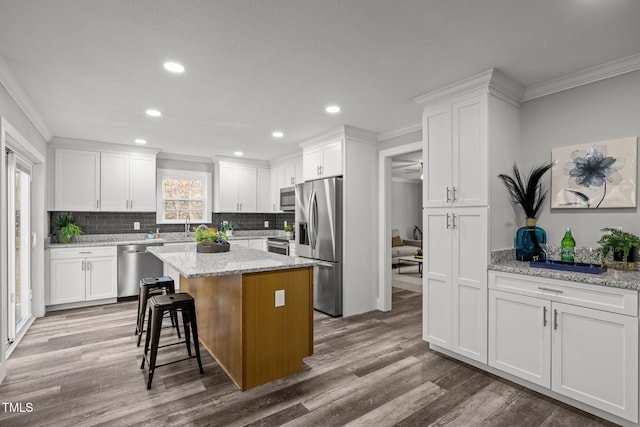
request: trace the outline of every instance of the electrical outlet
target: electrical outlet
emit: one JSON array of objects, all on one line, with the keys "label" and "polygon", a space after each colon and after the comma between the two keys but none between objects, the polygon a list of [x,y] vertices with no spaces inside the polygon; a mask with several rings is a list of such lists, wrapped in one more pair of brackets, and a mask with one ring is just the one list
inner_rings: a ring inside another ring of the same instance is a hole
[{"label": "electrical outlet", "polygon": [[285,227],[289,224],[288,223],[285,219],[284,223],[284,227]]},{"label": "electrical outlet", "polygon": [[275,293],[275,307],[280,307],[285,305],[285,291],[283,290],[276,290]]},{"label": "electrical outlet", "polygon": [[134,226],[134,230],[140,230],[140,222],[134,222],[133,225]]},{"label": "electrical outlet", "polygon": [[269,221],[264,221],[264,228],[269,228]]}]

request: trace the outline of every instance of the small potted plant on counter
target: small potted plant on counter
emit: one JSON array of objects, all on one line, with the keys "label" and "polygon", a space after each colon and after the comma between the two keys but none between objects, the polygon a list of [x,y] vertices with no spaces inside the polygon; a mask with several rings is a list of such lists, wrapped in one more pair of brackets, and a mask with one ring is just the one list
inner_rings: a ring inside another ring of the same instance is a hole
[{"label": "small potted plant on counter", "polygon": [[204,225],[200,225],[195,230],[194,239],[197,243],[196,248],[197,252],[206,253],[228,252],[230,249],[230,245],[224,232],[219,232],[214,228],[209,228]]},{"label": "small potted plant on counter", "polygon": [[288,224],[284,226],[284,231],[285,231],[287,236],[287,240],[293,240],[293,232],[294,228],[293,225],[289,224]]},{"label": "small potted plant on counter", "polygon": [[640,238],[632,233],[622,231],[621,228],[606,227],[600,230],[606,233],[597,241],[601,246],[599,250],[603,263],[609,252],[613,252],[613,260],[620,266],[625,263],[624,269],[629,269],[636,270],[636,264],[635,262],[637,250],[640,249]]},{"label": "small potted plant on counter", "polygon": [[68,244],[76,237],[83,233],[81,227],[74,223],[74,218],[70,215],[62,215],[57,218],[54,223],[56,227],[55,234],[59,243]]},{"label": "small potted plant on counter", "polygon": [[226,236],[232,236],[235,225],[235,224],[231,223],[233,222],[223,221],[220,227],[220,231],[224,233],[225,233]]}]

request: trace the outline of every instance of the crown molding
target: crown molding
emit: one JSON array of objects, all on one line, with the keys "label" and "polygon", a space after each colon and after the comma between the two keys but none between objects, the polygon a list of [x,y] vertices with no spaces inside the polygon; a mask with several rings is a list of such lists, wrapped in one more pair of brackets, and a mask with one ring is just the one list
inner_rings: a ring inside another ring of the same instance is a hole
[{"label": "crown molding", "polygon": [[595,82],[635,71],[640,70],[640,53],[617,60],[563,76],[526,87],[521,101],[527,101],[549,95]]},{"label": "crown molding", "polygon": [[418,121],[403,126],[391,129],[382,133],[378,134],[378,142],[380,142],[405,135],[418,131],[422,131],[422,121]]},{"label": "crown molding", "polygon": [[46,142],[52,140],[53,134],[31,102],[29,98],[9,67],[4,57],[0,54],[0,84],[5,88],[9,95],[15,102]]},{"label": "crown molding", "polygon": [[321,133],[304,140],[298,144],[303,149],[307,147],[339,139],[345,139],[377,145],[377,133],[347,125],[342,125]]},{"label": "crown molding", "polygon": [[483,89],[490,89],[492,93],[511,103],[518,105],[524,90],[522,86],[496,69],[493,68],[436,90],[417,97],[413,99],[418,104],[425,106]]},{"label": "crown molding", "polygon": [[140,154],[156,156],[159,152],[159,149],[150,147],[137,146],[90,140],[72,138],[58,137],[53,137],[49,143],[50,147],[69,148],[87,150],[91,150],[103,152],[117,153]]}]

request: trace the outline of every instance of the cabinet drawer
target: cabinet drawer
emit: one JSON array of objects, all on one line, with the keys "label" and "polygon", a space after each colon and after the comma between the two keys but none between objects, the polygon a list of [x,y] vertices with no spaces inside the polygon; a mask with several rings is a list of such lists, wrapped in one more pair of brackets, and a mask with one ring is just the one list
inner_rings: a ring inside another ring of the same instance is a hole
[{"label": "cabinet drawer", "polygon": [[535,297],[590,308],[638,317],[638,292],[634,290],[587,284],[515,274],[489,271],[489,288],[506,292]]},{"label": "cabinet drawer", "polygon": [[93,257],[116,256],[116,246],[108,246],[104,247],[84,247],[52,249],[50,251],[50,259],[60,259],[83,258]]}]

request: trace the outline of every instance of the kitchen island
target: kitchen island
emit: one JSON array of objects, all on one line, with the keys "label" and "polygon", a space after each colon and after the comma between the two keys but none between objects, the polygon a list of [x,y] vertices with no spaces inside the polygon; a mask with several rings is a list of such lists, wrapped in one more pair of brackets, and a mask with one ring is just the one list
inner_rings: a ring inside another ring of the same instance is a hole
[{"label": "kitchen island", "polygon": [[239,388],[243,391],[302,370],[302,359],[313,354],[313,261],[301,258],[280,255],[242,247],[232,246],[228,253],[197,253],[195,243],[167,246],[150,247],[149,251],[180,273],[179,282],[180,291],[191,293],[195,300],[199,339]]}]

